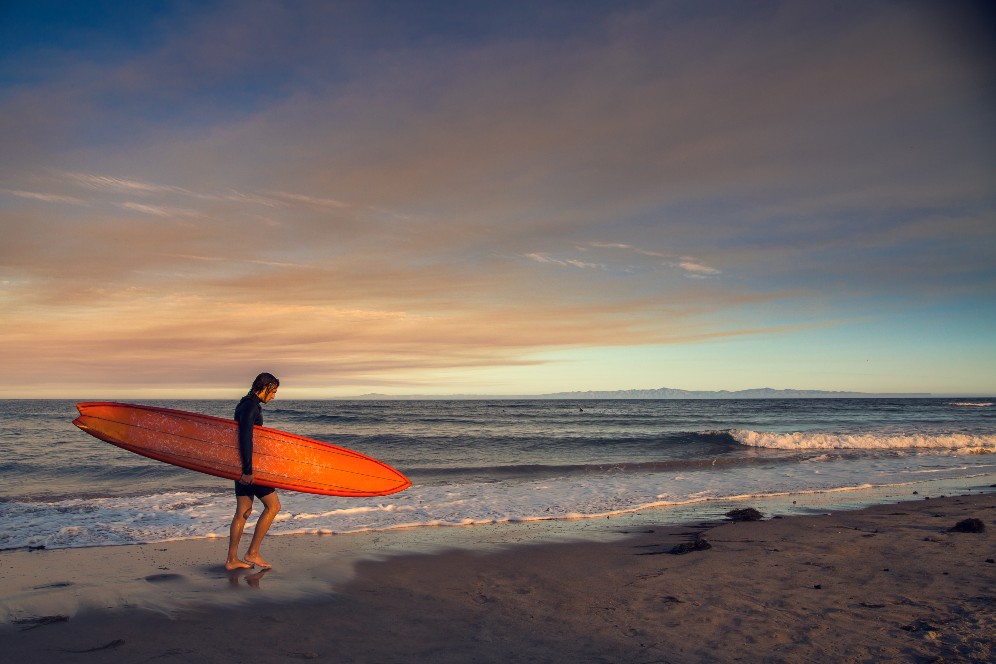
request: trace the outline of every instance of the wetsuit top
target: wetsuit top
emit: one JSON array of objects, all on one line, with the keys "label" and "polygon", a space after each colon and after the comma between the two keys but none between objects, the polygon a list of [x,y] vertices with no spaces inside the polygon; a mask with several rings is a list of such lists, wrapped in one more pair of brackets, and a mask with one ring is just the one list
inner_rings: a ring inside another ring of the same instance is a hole
[{"label": "wetsuit top", "polygon": [[243,474],[250,476],[253,472],[252,462],[253,444],[253,425],[263,425],[262,408],[262,402],[255,393],[251,393],[242,398],[235,410],[234,418],[238,423],[239,430],[238,435],[239,451]]}]

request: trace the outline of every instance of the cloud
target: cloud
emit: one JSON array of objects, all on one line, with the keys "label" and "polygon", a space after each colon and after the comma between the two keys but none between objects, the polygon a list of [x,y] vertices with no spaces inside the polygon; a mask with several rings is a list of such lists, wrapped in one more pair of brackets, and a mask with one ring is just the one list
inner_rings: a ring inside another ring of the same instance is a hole
[{"label": "cloud", "polygon": [[200,217],[204,215],[198,210],[164,207],[149,205],[132,202],[126,202],[118,204],[124,209],[158,217],[173,217],[177,216],[194,217]]},{"label": "cloud", "polygon": [[[265,195],[230,190],[224,193],[204,193],[173,185],[165,185],[91,173],[68,172],[61,175],[65,180],[95,191],[153,196],[178,196],[200,201],[216,201],[240,203],[270,207],[287,206],[286,201],[280,201]],[[283,192],[273,192],[274,196],[296,202],[304,202],[314,205],[326,205],[333,204],[339,208],[346,205],[333,201]]]},{"label": "cloud", "polygon": [[96,190],[132,193],[178,193],[186,195],[194,194],[182,188],[159,185],[103,175],[67,172],[64,177],[85,187]]},{"label": "cloud", "polygon": [[[350,207],[347,203],[332,199],[282,191],[247,192],[231,189],[215,192],[200,191],[178,186],[161,184],[95,173],[65,172],[58,175],[63,182],[103,194],[141,195],[148,198],[168,199],[180,197],[195,201],[218,202],[240,204],[270,208],[289,208],[303,204],[311,207],[340,209]],[[47,200],[61,200],[84,203],[77,197],[49,195]],[[7,190],[0,190],[15,195],[43,199],[29,192],[18,192]],[[118,203],[132,209],[136,209],[129,203]]]},{"label": "cloud", "polygon": [[466,308],[433,314],[398,310],[349,309],[330,305],[279,304],[275,301],[238,303],[197,296],[160,296],[140,290],[93,294],[85,301],[97,306],[48,315],[10,310],[4,338],[9,358],[8,373],[17,382],[38,379],[40,370],[50,380],[108,386],[126,384],[142,387],[188,384],[208,387],[239,383],[247,367],[266,366],[295,377],[295,385],[344,386],[382,381],[386,376],[415,383],[435,371],[537,364],[534,354],[542,350],[642,343],[680,343],[776,332],[774,328],[717,329],[697,323],[695,310],[671,309],[672,324],[662,328],[650,314],[656,304],[650,301],[584,305],[534,301],[518,306],[471,310]]},{"label": "cloud", "polygon": [[695,258],[686,258],[678,264],[680,268],[689,272],[692,276],[701,278],[709,276],[714,276],[720,274],[720,271],[714,268],[695,262]]},{"label": "cloud", "polygon": [[586,262],[576,259],[560,259],[554,258],[544,253],[530,253],[525,255],[525,257],[537,262],[548,263],[563,266],[568,266],[581,269],[606,269],[604,264]]},{"label": "cloud", "polygon": [[219,263],[243,263],[253,265],[260,265],[269,267],[288,268],[307,268],[311,266],[303,264],[286,262],[243,259],[235,257],[205,256],[185,254],[168,254],[169,257],[185,260],[210,262]]},{"label": "cloud", "polygon": [[581,250],[586,250],[587,248],[608,249],[616,249],[628,251],[643,256],[662,258],[667,258],[673,256],[670,254],[649,250],[622,243],[590,242],[585,246],[580,247]]},{"label": "cloud", "polygon": [[[628,273],[633,273],[645,270],[663,272],[662,268],[678,268],[684,271],[688,277],[701,279],[720,275],[721,271],[705,264],[693,257],[685,256],[680,257],[663,252],[638,248],[624,243],[598,242],[589,242],[576,248],[579,253],[588,255],[594,251],[609,251],[615,261],[596,263],[570,258],[554,258],[549,253],[537,252],[526,254],[525,257],[536,262],[582,268],[593,268]],[[655,259],[649,263],[641,265],[632,262],[632,257]],[[618,262],[618,256],[620,252],[631,259],[622,263]]]},{"label": "cloud", "polygon": [[290,368],[303,380],[415,382],[451,369],[528,365],[547,349],[683,343],[779,333],[805,323],[850,319],[841,312],[863,298],[897,300],[927,292],[991,293],[996,140],[984,67],[935,29],[917,4],[594,3],[576,12],[574,2],[537,13],[520,5],[447,9],[446,23],[403,7],[394,13],[322,3],[291,5],[249,2],[166,13],[154,35],[126,58],[102,49],[39,65],[30,81],[1,90],[0,132],[6,146],[0,179],[18,205],[0,206],[3,307],[24,382],[36,373],[80,381],[104,363],[108,382],[142,372],[153,382],[237,371],[260,357]]},{"label": "cloud", "polygon": [[49,203],[57,203],[77,205],[87,205],[86,201],[76,197],[56,194],[4,189],[0,189],[0,193],[2,193],[21,198],[39,201]]},{"label": "cloud", "polygon": [[349,207],[349,205],[340,201],[332,199],[296,194],[285,192],[266,192],[274,196],[295,202],[302,202],[311,205],[321,207],[328,207],[340,209]]}]

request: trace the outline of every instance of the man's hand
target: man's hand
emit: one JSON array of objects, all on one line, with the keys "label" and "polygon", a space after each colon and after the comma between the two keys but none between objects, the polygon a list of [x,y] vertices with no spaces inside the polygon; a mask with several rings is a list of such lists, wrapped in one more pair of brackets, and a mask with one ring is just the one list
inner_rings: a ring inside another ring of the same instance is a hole
[{"label": "man's hand", "polygon": [[241,484],[245,485],[249,485],[253,483],[253,474],[243,474],[238,481]]}]

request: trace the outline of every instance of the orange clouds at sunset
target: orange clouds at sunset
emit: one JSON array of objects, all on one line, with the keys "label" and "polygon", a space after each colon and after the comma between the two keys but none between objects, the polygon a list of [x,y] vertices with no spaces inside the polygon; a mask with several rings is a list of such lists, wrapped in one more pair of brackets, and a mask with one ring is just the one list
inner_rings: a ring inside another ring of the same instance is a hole
[{"label": "orange clouds at sunset", "polygon": [[265,369],[280,374],[290,396],[342,396],[366,392],[524,394],[574,389],[782,387],[855,390],[962,392],[994,390],[996,175],[992,48],[972,36],[970,5],[963,14],[934,3],[551,3],[546,12],[530,4],[396,8],[386,13],[342,3],[216,3],[164,11],[148,23],[138,14],[92,22],[76,31],[31,12],[8,19],[48,26],[36,40],[10,38],[1,55],[0,125],[5,154],[0,171],[0,303],[7,397],[97,395],[215,395]]}]

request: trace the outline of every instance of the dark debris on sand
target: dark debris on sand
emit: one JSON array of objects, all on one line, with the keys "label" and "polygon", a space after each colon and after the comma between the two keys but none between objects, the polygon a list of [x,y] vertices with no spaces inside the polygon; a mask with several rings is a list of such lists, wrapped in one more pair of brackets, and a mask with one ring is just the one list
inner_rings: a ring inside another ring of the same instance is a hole
[{"label": "dark debris on sand", "polygon": [[124,645],[125,641],[122,639],[116,639],[103,645],[85,649],[74,650],[72,649],[60,649],[64,652],[78,654],[97,652],[99,651],[116,649]]},{"label": "dark debris on sand", "polygon": [[682,555],[690,552],[706,550],[712,548],[712,545],[704,539],[699,538],[691,542],[682,543],[673,547],[668,553],[675,555]]},{"label": "dark debris on sand", "polygon": [[925,620],[918,620],[900,627],[902,629],[909,632],[923,632],[938,631],[938,627]]},{"label": "dark debris on sand", "polygon": [[976,533],[981,533],[985,531],[985,524],[980,519],[974,518],[970,518],[961,521],[951,528],[950,527],[949,532]]},{"label": "dark debris on sand", "polygon": [[703,551],[712,548],[711,544],[696,534],[695,538],[690,541],[678,544],[670,548],[666,548],[666,545],[657,544],[649,545],[642,545],[648,548],[653,548],[658,550],[646,551],[635,555],[656,555],[667,554],[680,555],[695,551]]},{"label": "dark debris on sand", "polygon": [[22,631],[33,629],[46,625],[68,621],[69,617],[65,615],[54,615],[38,617],[34,617],[15,619],[13,623],[20,626]]},{"label": "dark debris on sand", "polygon": [[742,509],[735,509],[730,511],[725,514],[728,518],[734,521],[758,521],[763,519],[763,515],[757,510],[753,508],[744,508]]}]

